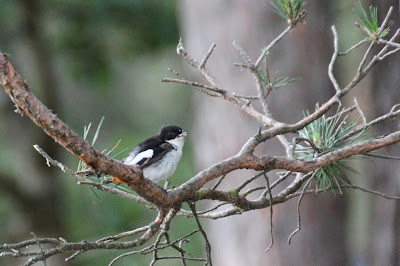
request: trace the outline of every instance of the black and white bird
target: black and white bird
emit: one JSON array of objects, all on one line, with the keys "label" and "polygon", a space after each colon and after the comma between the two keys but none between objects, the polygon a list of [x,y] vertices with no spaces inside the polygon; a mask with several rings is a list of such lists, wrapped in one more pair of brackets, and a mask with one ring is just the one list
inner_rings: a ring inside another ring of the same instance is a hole
[{"label": "black and white bird", "polygon": [[159,134],[140,143],[131,151],[127,157],[122,160],[123,163],[127,165],[137,165],[142,169],[144,177],[156,183],[163,180],[167,180],[175,171],[182,155],[182,149],[184,145],[184,140],[187,133],[177,126],[170,125],[171,126],[164,126]]}]

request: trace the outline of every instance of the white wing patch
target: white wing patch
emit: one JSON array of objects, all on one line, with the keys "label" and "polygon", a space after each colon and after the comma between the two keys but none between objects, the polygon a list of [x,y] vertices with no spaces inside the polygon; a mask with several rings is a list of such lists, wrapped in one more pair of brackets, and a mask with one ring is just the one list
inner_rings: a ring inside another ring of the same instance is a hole
[{"label": "white wing patch", "polygon": [[151,157],[155,154],[154,153],[153,149],[148,149],[138,154],[133,158],[129,158],[129,157],[124,160],[124,163],[128,165],[135,165],[141,161],[142,159],[149,158],[153,158]]}]

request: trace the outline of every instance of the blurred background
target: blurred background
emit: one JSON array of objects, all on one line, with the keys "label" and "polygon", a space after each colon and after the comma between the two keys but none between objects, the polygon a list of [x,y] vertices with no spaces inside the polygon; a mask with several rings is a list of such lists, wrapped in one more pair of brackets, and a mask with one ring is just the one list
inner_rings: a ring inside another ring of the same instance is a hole
[{"label": "blurred background", "polygon": [[[247,1],[231,0],[176,1],[100,0],[83,1],[49,0],[0,0],[0,51],[8,53],[11,61],[36,95],[73,129],[83,135],[83,128],[91,122],[94,129],[104,115],[104,121],[96,147],[100,150],[111,148],[121,139],[117,150],[129,149],[167,124],[181,125],[189,134],[183,157],[171,185],[176,186],[193,176],[196,172],[237,152],[247,138],[258,131],[258,124],[241,113],[229,103],[202,95],[189,87],[159,82],[162,77],[174,77],[167,67],[172,67],[190,79],[204,81],[190,69],[176,53],[176,46],[181,35],[188,52],[199,61],[214,41],[218,45],[208,63],[208,67],[225,88],[244,94],[255,94],[255,87],[250,75],[232,65],[242,60],[231,44],[235,39],[253,59],[259,56],[262,48],[272,40],[287,26],[273,10],[270,1],[254,0]],[[296,199],[274,207],[274,226],[275,244],[268,254],[264,252],[269,243],[269,210],[253,211],[240,216],[214,221],[205,221],[213,247],[213,260],[218,265],[400,265],[400,203],[354,191],[345,191],[343,195],[331,193],[306,196],[302,203],[302,228],[289,246],[286,239],[296,227]],[[13,112],[14,106],[3,91],[0,100],[0,243],[10,243],[30,238],[29,232],[35,232],[38,237],[62,237],[70,241],[93,240],[148,224],[157,214],[139,204],[78,185],[74,179],[55,168],[47,168],[44,159],[31,147],[37,143],[54,158],[75,170],[78,162],[28,119]],[[301,119],[303,110],[313,110],[316,102],[326,101],[335,92],[328,81],[327,68],[333,50],[331,25],[337,25],[341,50],[345,50],[365,36],[354,26],[356,1],[308,1],[306,23],[300,25],[271,50],[268,59],[272,71],[300,79],[295,83],[272,93],[269,100],[275,117],[288,123]],[[355,89],[348,99],[349,105],[356,96],[369,120],[389,111],[392,105],[399,103],[400,61],[397,55],[379,64]],[[354,166],[360,173],[351,177],[352,183],[394,195],[400,195],[399,162],[376,159],[372,162],[357,162]],[[354,74],[365,46],[337,61],[335,72],[341,85],[347,84]],[[92,251],[79,256],[67,265],[105,265],[122,251]],[[380,22],[390,6],[394,6],[394,13],[389,23],[391,34],[400,26],[398,0],[362,1],[365,7],[372,4],[378,7]],[[179,216],[172,224],[172,236],[178,237],[190,232],[196,225],[190,220]],[[230,188],[252,174],[245,170],[224,180],[223,188]],[[119,265],[148,265],[151,257],[131,256],[120,261]],[[375,129],[372,134],[381,135],[398,129],[398,120],[392,120]],[[262,154],[282,154],[282,148],[272,141],[256,151]],[[187,247],[192,253],[201,254],[202,239],[194,237]],[[66,255],[50,259],[48,265],[63,265]],[[0,258],[0,265],[17,265],[21,260]],[[399,155],[396,145],[379,153]],[[161,265],[177,265],[175,260]]]}]

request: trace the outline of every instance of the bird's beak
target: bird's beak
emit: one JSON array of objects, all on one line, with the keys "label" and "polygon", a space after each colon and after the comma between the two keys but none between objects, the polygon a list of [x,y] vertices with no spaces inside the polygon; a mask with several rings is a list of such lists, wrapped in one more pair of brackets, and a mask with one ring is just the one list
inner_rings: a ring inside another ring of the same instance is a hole
[{"label": "bird's beak", "polygon": [[187,133],[186,132],[183,132],[179,135],[182,137],[188,136],[187,135]]}]

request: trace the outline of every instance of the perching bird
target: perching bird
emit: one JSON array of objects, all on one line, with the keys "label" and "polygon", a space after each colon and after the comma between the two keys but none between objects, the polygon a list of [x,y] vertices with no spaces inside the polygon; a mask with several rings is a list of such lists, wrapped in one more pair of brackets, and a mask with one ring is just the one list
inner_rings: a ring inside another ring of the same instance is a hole
[{"label": "perching bird", "polygon": [[[131,151],[127,157],[122,160],[123,163],[129,165],[137,165],[142,169],[144,177],[156,183],[162,180],[167,180],[175,171],[182,155],[182,149],[184,145],[184,139],[187,133],[177,126],[170,125],[171,126],[164,126],[159,134],[140,143]],[[118,179],[112,179],[118,183]]]}]

